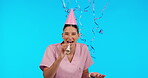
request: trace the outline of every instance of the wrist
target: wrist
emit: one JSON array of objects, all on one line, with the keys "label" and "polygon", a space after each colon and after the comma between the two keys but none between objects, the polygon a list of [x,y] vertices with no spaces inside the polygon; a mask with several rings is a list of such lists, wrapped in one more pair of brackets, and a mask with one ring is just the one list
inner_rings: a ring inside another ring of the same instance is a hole
[{"label": "wrist", "polygon": [[59,61],[63,61],[61,60],[65,57],[58,56],[57,60]]}]

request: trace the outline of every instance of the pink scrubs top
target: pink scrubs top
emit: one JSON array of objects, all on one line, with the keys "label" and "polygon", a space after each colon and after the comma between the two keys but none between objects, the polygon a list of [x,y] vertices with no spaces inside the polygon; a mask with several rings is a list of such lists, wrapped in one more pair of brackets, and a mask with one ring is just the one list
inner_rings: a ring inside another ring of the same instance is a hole
[{"label": "pink scrubs top", "polygon": [[[54,78],[81,78],[82,76],[83,70],[89,69],[87,68],[90,67],[93,63],[92,59],[88,50],[88,48],[85,44],[77,43],[76,44],[76,50],[73,58],[71,62],[68,59],[66,55],[61,62]],[[44,67],[50,67],[54,62],[57,58],[58,57],[59,47],[62,45],[59,43],[57,44],[53,44],[48,46],[44,54],[42,61],[40,65],[41,70],[43,70]]]}]

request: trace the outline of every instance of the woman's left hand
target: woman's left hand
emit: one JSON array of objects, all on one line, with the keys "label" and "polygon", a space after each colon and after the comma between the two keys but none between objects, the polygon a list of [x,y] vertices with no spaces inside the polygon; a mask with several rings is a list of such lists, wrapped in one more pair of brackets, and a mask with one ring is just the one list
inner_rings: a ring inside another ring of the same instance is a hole
[{"label": "woman's left hand", "polygon": [[97,78],[103,78],[107,75],[102,75],[102,74],[95,72],[93,72],[89,74],[89,77],[92,77],[90,76]]}]

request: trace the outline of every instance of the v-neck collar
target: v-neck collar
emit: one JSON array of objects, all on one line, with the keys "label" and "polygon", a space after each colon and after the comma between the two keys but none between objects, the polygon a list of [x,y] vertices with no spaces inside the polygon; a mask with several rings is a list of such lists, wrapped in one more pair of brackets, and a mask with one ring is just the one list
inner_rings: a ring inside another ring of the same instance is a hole
[{"label": "v-neck collar", "polygon": [[[76,59],[77,53],[78,43],[76,43],[76,46],[74,55],[71,62],[69,60],[67,56],[67,55],[62,59],[69,63],[72,64]],[[61,47],[61,43],[60,46],[57,48]]]},{"label": "v-neck collar", "polygon": [[74,54],[72,59],[71,62],[69,60],[66,54],[65,60],[66,58],[66,61],[69,61],[67,62],[71,64],[75,61],[77,54],[77,48],[78,44],[76,42],[76,46]]}]

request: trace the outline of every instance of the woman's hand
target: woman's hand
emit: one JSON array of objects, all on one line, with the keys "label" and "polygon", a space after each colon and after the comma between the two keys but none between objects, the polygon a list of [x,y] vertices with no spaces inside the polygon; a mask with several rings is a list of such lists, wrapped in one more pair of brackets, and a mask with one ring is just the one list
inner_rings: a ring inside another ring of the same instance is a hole
[{"label": "woman's hand", "polygon": [[102,78],[103,78],[107,75],[102,75],[102,74],[95,72],[93,72],[89,74],[89,77]]},{"label": "woman's hand", "polygon": [[62,43],[61,47],[59,49],[59,58],[63,58],[62,59],[65,57],[66,53],[66,49],[68,46],[68,44]]}]

